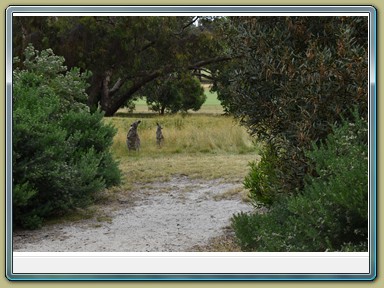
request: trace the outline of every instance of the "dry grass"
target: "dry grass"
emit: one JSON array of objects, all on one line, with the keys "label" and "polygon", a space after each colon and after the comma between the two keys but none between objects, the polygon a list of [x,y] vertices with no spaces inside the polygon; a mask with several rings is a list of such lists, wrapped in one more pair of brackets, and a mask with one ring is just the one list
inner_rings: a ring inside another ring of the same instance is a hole
[{"label": "dry grass", "polygon": [[242,155],[206,155],[202,154],[188,155],[184,154],[182,155],[175,155],[168,157],[128,157],[120,160],[120,167],[123,173],[123,186],[129,190],[137,183],[143,184],[148,183],[169,181],[172,176],[182,175],[187,176],[192,179],[206,179],[204,180],[220,179],[226,182],[237,183],[241,183],[248,171],[247,163],[252,159],[256,160],[257,156],[248,154]]},{"label": "dry grass", "polygon": [[[194,114],[185,116],[178,115],[164,116],[153,115],[147,118],[133,117],[120,117],[106,118],[105,121],[113,124],[118,130],[113,143],[112,150],[114,155],[120,163],[120,167],[123,173],[124,189],[131,189],[134,183],[149,183],[157,181],[167,181],[174,175],[185,175],[191,178],[212,179],[223,179],[223,181],[242,182],[248,170],[247,165],[249,161],[257,160],[258,149],[243,127],[239,126],[231,117],[210,115],[198,115]],[[131,123],[140,118],[142,122],[139,126],[138,131],[141,141],[141,147],[140,152],[128,152],[126,145],[126,134]],[[165,140],[163,145],[160,149],[156,143],[156,122],[162,123]]]},{"label": "dry grass", "polygon": [[[107,118],[104,120],[111,123],[119,130],[114,139],[112,150],[117,158],[127,158],[126,135],[131,123],[138,119],[143,120],[139,126],[138,131],[141,141],[140,157],[147,156],[152,156],[152,157],[183,153],[197,153],[220,154],[224,153],[237,154],[245,154],[255,152],[255,147],[245,129],[237,124],[232,117],[225,116],[203,115],[195,115],[197,114],[183,116],[179,114],[171,116],[159,116],[152,114],[145,118],[141,115],[126,117],[119,117]],[[163,128],[164,142],[163,147],[159,149],[156,143],[156,122],[159,122]],[[130,154],[131,157],[136,157],[136,154]]]},{"label": "dry grass", "polygon": [[219,201],[225,199],[229,199],[238,197],[240,194],[242,201],[247,202],[249,201],[248,195],[249,191],[242,186],[240,186],[229,190],[228,190],[221,194],[215,195],[213,198],[217,201]]},{"label": "dry grass", "polygon": [[[116,192],[124,190],[131,190],[137,184],[151,183],[161,181],[169,181],[174,175],[184,175],[194,179],[203,179],[207,180],[218,179],[234,183],[241,183],[248,172],[248,163],[258,159],[258,147],[254,144],[244,128],[240,126],[231,117],[225,116],[192,114],[188,115],[171,115],[161,116],[154,114],[146,115],[146,118],[133,116],[128,114],[129,117],[119,117],[105,118],[106,122],[112,123],[118,130],[112,148],[113,154],[120,163],[122,174],[123,183],[121,187],[115,188]],[[126,135],[131,123],[140,118],[142,122],[139,126],[138,131],[141,141],[141,147],[140,152],[128,152],[126,145]],[[163,145],[160,149],[156,143],[156,122],[162,123],[165,140]]]},{"label": "dry grass", "polygon": [[238,244],[232,228],[230,227],[225,227],[223,235],[211,238],[208,244],[204,245],[196,245],[192,247],[191,247],[190,251],[193,252],[241,252],[241,248]]}]

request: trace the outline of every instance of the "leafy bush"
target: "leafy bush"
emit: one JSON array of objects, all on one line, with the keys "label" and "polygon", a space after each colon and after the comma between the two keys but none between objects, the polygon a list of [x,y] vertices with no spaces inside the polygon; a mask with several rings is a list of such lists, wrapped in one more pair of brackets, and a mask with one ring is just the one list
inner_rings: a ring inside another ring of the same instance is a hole
[{"label": "leafy bush", "polygon": [[368,23],[365,17],[245,17],[228,17],[227,24],[232,30],[227,38],[228,52],[233,58],[233,62],[224,64],[215,71],[219,78],[214,87],[218,92],[218,96],[226,110],[242,121],[251,134],[273,146],[280,160],[280,166],[274,170],[282,186],[278,189],[292,195],[304,187],[304,176],[313,172],[309,168],[310,163],[303,151],[311,148],[312,141],[322,142],[331,131],[331,126],[336,122],[340,122],[342,117],[352,120],[351,109],[354,105],[358,106],[361,117],[367,119],[368,103],[368,69],[368,44],[367,39]]},{"label": "leafy bush", "polygon": [[260,162],[254,162],[249,163],[250,171],[244,180],[244,187],[249,189],[249,196],[255,206],[264,205],[268,206],[272,204],[279,195],[278,191],[281,186],[279,184],[276,171],[279,164],[279,160],[272,146],[266,146],[262,153]]},{"label": "leafy bush", "polygon": [[13,215],[14,224],[27,228],[38,228],[47,217],[62,215],[77,207],[83,207],[93,202],[97,193],[106,187],[120,183],[120,174],[116,162],[112,159],[109,149],[116,131],[112,126],[104,124],[102,120],[103,115],[99,112],[89,113],[85,104],[77,101],[85,100],[86,74],[80,74],[78,70],[66,71],[62,57],[55,56],[51,50],[45,50],[40,53],[29,46],[26,51],[26,57],[23,70],[14,70],[13,105]]},{"label": "leafy bush", "polygon": [[286,207],[285,199],[279,198],[270,208],[266,214],[257,214],[255,213],[251,214],[243,213],[235,214],[232,219],[232,226],[235,231],[236,237],[241,248],[244,251],[273,252],[283,252],[294,251],[297,249],[290,249],[289,245],[290,245],[292,239],[288,239],[287,225],[285,223],[287,219],[291,216],[291,212]]},{"label": "leafy bush", "polygon": [[344,121],[340,127],[334,127],[334,133],[328,136],[325,143],[319,145],[313,142],[313,149],[306,154],[312,162],[318,177],[311,176],[306,179],[305,186],[302,192],[297,195],[288,197],[281,197],[270,206],[270,210],[265,214],[239,214],[234,216],[232,222],[241,246],[244,250],[267,251],[368,251],[368,156],[367,143],[368,135],[367,122],[359,117],[355,111],[354,122]]}]

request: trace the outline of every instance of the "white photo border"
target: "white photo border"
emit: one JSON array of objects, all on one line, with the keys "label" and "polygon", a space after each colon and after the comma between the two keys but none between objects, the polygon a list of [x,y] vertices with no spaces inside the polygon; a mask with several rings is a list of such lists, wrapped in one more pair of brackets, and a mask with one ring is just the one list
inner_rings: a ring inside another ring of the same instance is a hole
[{"label": "white photo border", "polygon": [[[377,52],[376,9],[372,6],[247,6],[183,6],[163,5],[161,6],[9,6],[6,11],[6,144],[6,275],[9,280],[113,280],[178,281],[182,280],[195,281],[222,280],[230,281],[269,280],[372,280],[376,278],[377,272],[377,137],[377,109],[376,90]],[[35,14],[49,16],[55,14],[65,16],[87,14],[106,15],[104,14],[145,16],[170,15],[230,15],[255,16],[261,13],[271,16],[280,15],[310,15],[316,16],[363,15],[369,18],[369,72],[369,171],[369,251],[360,253],[250,253],[246,252],[236,253],[222,253],[218,252],[198,253],[100,253],[43,253],[13,252],[12,245],[12,58],[12,18],[16,15],[31,16]],[[265,271],[259,267],[262,272],[254,271],[239,271],[243,262],[255,261],[256,266],[272,260],[272,268],[274,259],[294,264],[297,259],[308,259],[301,263],[303,271]],[[325,269],[317,271],[303,269],[311,261],[321,261],[325,259],[334,259],[338,266],[359,263],[367,268],[361,270],[350,267],[350,270],[333,273]],[[131,259],[142,263],[139,270],[129,265],[131,271],[123,271],[113,267],[113,263],[129,264]],[[224,268],[218,271],[202,266],[203,261],[208,261],[210,266],[216,263],[233,263],[232,269]],[[187,265],[183,270],[173,266],[170,271],[164,268],[169,259],[176,259],[172,265],[183,263]],[[93,271],[75,272],[85,264],[97,263]],[[103,263],[108,263],[110,269],[97,269]],[[197,263],[192,268],[188,268],[189,263]],[[153,261],[155,265],[147,265]],[[43,270],[36,269],[43,266]]]}]

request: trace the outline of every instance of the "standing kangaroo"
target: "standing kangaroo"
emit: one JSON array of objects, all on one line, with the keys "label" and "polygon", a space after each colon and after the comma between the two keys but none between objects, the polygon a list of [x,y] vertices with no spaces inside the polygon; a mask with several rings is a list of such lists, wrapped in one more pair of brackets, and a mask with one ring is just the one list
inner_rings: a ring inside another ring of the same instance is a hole
[{"label": "standing kangaroo", "polygon": [[155,123],[157,124],[156,136],[157,144],[159,147],[159,149],[164,141],[164,138],[162,132],[162,128],[159,123]]},{"label": "standing kangaroo", "polygon": [[126,142],[129,152],[131,150],[139,151],[140,145],[140,140],[137,130],[139,123],[141,123],[141,120],[138,120],[131,124],[129,131],[128,130]]}]

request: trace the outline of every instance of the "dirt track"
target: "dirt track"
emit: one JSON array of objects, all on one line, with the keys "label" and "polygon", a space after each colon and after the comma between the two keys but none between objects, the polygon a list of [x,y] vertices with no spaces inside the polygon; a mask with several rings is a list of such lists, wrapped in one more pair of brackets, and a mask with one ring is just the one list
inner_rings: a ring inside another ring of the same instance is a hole
[{"label": "dirt track", "polygon": [[181,176],[172,179],[168,182],[156,183],[145,188],[138,188],[132,198],[118,199],[113,209],[109,206],[99,207],[99,211],[108,216],[103,222],[96,218],[74,222],[46,226],[39,230],[14,232],[13,243],[14,252],[184,252],[193,251],[193,247],[197,245],[206,245],[212,237],[222,236],[225,227],[229,226],[231,217],[234,213],[252,210],[251,205],[243,202],[238,194],[230,193],[240,187],[242,184],[229,184],[216,180],[210,181],[194,180]]}]

